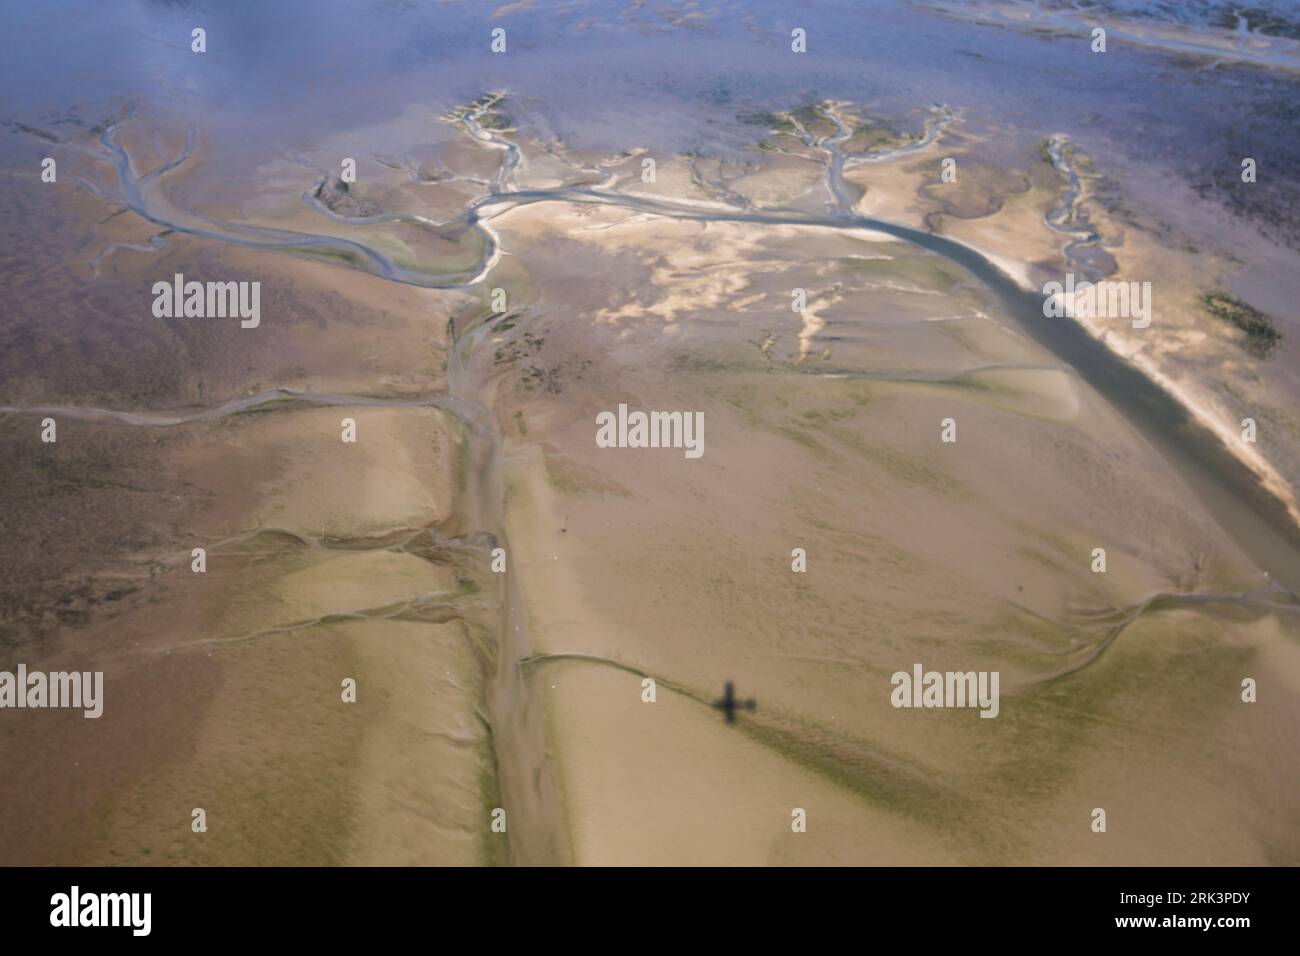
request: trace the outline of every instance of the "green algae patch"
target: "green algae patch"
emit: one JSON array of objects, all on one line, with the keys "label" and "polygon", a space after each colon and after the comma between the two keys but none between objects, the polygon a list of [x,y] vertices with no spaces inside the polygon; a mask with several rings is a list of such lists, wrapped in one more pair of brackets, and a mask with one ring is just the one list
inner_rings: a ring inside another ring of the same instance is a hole
[{"label": "green algae patch", "polygon": [[1246,335],[1240,346],[1247,352],[1258,359],[1266,359],[1272,355],[1281,341],[1282,336],[1269,317],[1230,293],[1222,290],[1215,290],[1201,295],[1200,302],[1210,315],[1237,328]]}]

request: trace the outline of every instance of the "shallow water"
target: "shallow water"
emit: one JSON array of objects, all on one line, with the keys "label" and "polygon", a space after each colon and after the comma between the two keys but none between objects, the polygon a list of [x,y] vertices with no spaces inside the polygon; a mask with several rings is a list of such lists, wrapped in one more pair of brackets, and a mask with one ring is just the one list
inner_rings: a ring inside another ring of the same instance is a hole
[{"label": "shallow water", "polygon": [[[527,98],[541,133],[599,149],[645,144],[661,150],[744,148],[753,138],[734,115],[753,107],[796,106],[820,98],[848,99],[902,115],[937,101],[966,110],[968,121],[1029,130],[1065,131],[1090,148],[1119,148],[1147,158],[1176,151],[1185,171],[1189,151],[1234,131],[1268,129],[1270,117],[1252,115],[1273,87],[1297,90],[1293,77],[1271,77],[1258,90],[1219,67],[1213,84],[1192,82],[1158,53],[1129,46],[1096,56],[1080,38],[1044,38],[953,20],[901,2],[821,4],[793,12],[782,2],[731,3],[680,27],[648,9],[631,15],[626,4],[605,2],[560,12],[545,3],[497,18],[488,4],[281,2],[103,4],[65,0],[9,10],[12,47],[0,68],[1,117],[56,128],[62,118],[123,96],[162,100],[203,127],[238,160],[304,147],[326,133],[378,123],[417,103],[441,110],[501,87]],[[1278,129],[1268,150],[1279,163],[1298,148]],[[792,55],[788,37],[795,26],[808,31],[808,54]],[[489,32],[498,26],[507,29],[507,54],[489,53]],[[207,29],[207,53],[189,52],[191,28]]]}]

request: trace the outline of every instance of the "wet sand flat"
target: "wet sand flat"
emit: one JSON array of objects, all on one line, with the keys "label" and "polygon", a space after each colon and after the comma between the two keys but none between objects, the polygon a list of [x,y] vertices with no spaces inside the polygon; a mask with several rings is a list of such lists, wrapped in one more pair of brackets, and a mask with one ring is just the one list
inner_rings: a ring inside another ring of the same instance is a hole
[{"label": "wet sand flat", "polygon": [[[1109,763],[1110,788],[1123,800],[1125,778],[1112,758],[1119,733],[1134,768],[1180,744],[1181,764],[1205,760],[1196,790],[1178,773],[1146,782],[1141,805],[1165,808],[1133,826],[1149,827],[1170,807],[1215,801],[1246,802],[1248,789],[1219,780],[1195,740],[1231,712],[1235,680],[1211,675],[1295,634],[1295,616],[1282,598],[1245,599],[1253,623],[1225,648],[1219,618],[1237,594],[1267,587],[1232,544],[1203,522],[1178,480],[1151,482],[1163,464],[1090,389],[1003,325],[997,335],[952,337],[936,322],[929,335],[982,373],[939,369],[932,382],[835,363],[842,341],[854,357],[885,355],[851,347],[865,333],[916,372],[919,357],[938,353],[874,294],[847,295],[836,323],[817,338],[834,343],[826,372],[792,358],[770,364],[745,333],[765,321],[761,314],[740,323],[688,320],[666,328],[656,317],[578,336],[554,323],[537,332],[566,355],[586,349],[600,367],[552,394],[521,397],[527,436],[512,439],[506,510],[539,646],[536,666],[546,687],[579,862],[768,862],[913,863],[978,860],[1150,862],[1176,853],[1169,835],[1125,842],[1125,851],[1094,854],[1081,839],[1062,848],[1058,828],[1018,825],[1086,797],[1077,764]],[[968,712],[917,714],[890,708],[888,675],[916,661],[1002,672],[1004,712],[991,723]],[[631,407],[703,409],[709,438],[704,458],[689,462],[678,450],[601,450],[594,443],[594,409]],[[1204,853],[1261,863],[1277,850],[1267,824],[1254,819]],[[1223,604],[1145,615],[1113,636],[1130,609],[1163,592],[1224,594]],[[763,704],[737,734],[710,706],[727,678]],[[1204,697],[1180,700],[1188,666],[1219,684],[1221,703],[1207,713]],[[816,839],[789,841],[789,815],[798,806],[826,824]],[[726,246],[718,245],[738,297],[751,287]],[[1107,546],[1108,573],[1092,574],[1088,555],[1098,542]],[[956,444],[940,443],[940,421],[950,415],[959,423]],[[662,681],[655,704],[640,700],[644,675]],[[789,570],[794,546],[809,553],[806,576]],[[1231,748],[1270,748],[1246,732]],[[1114,682],[1127,666],[1143,676]]]},{"label": "wet sand flat", "polygon": [[[483,54],[484,10],[333,7],[288,31],[267,13],[223,12],[216,39],[262,30],[276,57],[217,46],[203,59],[170,41],[191,14],[162,7],[135,21],[106,8],[51,49],[41,10],[20,14],[32,42],[5,69],[43,84],[0,114],[0,539],[0,667],[103,671],[106,711],[0,711],[0,863],[165,865],[1290,865],[1300,858],[1293,734],[1300,716],[1296,379],[1294,187],[1273,173],[1292,164],[1293,43],[1249,20],[1235,33],[1196,19],[1136,25],[1122,2],[1105,8],[1117,41],[1106,60],[1088,59],[1086,22],[1010,4],[809,10],[814,54],[789,54],[783,12],[762,4],[739,19],[651,7],[496,11],[513,33],[509,58]],[[1069,272],[1153,284],[1158,307],[1145,334],[1122,317],[1039,319],[1038,289]],[[259,285],[261,321],[156,315],[152,288],[175,277]],[[914,668],[999,676],[996,707],[895,707],[891,677]],[[597,422],[623,408],[702,421],[698,447],[603,447]],[[1260,158],[1259,194],[1236,188],[1238,154]],[[101,32],[139,54],[128,64],[97,59]],[[327,50],[362,68],[345,80],[317,68]],[[729,724],[715,703],[729,684],[744,705]],[[1082,83],[1093,98],[1086,112],[1059,107]],[[58,158],[58,181],[38,181],[43,157]],[[46,78],[46,60],[85,64]]]}]

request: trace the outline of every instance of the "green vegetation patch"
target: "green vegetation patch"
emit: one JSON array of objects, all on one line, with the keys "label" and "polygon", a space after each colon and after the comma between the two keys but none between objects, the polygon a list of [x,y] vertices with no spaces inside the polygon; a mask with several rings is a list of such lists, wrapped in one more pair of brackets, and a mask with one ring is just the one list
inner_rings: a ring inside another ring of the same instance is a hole
[{"label": "green vegetation patch", "polygon": [[1200,298],[1201,303],[1210,314],[1219,320],[1230,323],[1245,333],[1245,338],[1241,344],[1243,349],[1256,358],[1266,359],[1275,351],[1283,336],[1275,327],[1270,317],[1247,304],[1235,296],[1221,289],[1203,294]]}]

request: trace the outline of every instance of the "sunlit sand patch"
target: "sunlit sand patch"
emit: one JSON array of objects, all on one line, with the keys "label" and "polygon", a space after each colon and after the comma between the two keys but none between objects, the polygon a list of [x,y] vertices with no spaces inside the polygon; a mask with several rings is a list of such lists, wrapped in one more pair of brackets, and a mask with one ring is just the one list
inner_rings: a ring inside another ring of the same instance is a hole
[{"label": "sunlit sand patch", "polygon": [[[306,408],[241,416],[208,431],[212,439],[188,451],[186,475],[194,485],[213,494],[219,504],[201,525],[216,539],[255,526],[283,528],[313,536],[361,537],[433,525],[452,514],[456,485],[455,440],[442,411],[423,408],[340,407]],[[356,444],[342,441],[343,418],[356,420]]]},{"label": "sunlit sand patch", "polygon": [[812,164],[789,157],[773,156],[760,169],[736,179],[732,185],[733,189],[749,198],[756,207],[804,208],[814,212],[824,205],[825,190],[820,170]]},{"label": "sunlit sand patch", "polygon": [[715,197],[694,180],[688,157],[680,156],[653,156],[655,163],[655,175],[653,181],[647,181],[643,176],[642,157],[636,156],[610,168],[616,177],[610,188],[625,195],[675,199],[689,203],[703,203],[720,205]]},{"label": "sunlit sand patch", "polygon": [[487,663],[465,624],[384,623],[344,625],[359,663],[358,692],[370,697],[366,740],[353,781],[359,804],[347,861],[356,865],[460,865],[502,863],[509,855],[500,834],[487,833],[482,823],[501,802],[495,786],[491,738],[481,716],[481,698]]},{"label": "sunlit sand patch", "polygon": [[[305,529],[320,528],[337,535],[360,535],[394,527],[419,526],[434,523],[450,513],[452,466],[451,444],[439,427],[443,415],[434,411],[361,409],[354,413],[358,431],[364,434],[353,447],[337,447],[340,413],[315,413],[318,431],[307,421],[300,422],[302,436],[281,451],[288,466],[285,489],[271,488],[256,513],[264,524]],[[362,453],[350,461],[343,456],[354,449]]]},{"label": "sunlit sand patch", "polygon": [[[814,303],[806,307],[801,314],[802,328],[799,334],[799,347],[798,356],[800,360],[806,358],[813,348],[813,341],[818,333],[826,326],[825,320],[820,317],[819,313],[823,303]],[[827,302],[823,305],[830,305],[832,302]]]},{"label": "sunlit sand patch", "polygon": [[[641,703],[636,676],[590,663],[560,661],[541,670],[556,723],[565,729],[565,792],[577,863],[588,865],[884,865],[903,862],[956,863],[959,859],[920,827],[898,820],[884,810],[867,809],[832,783],[794,767],[779,754],[726,726],[704,705],[663,690],[654,706]],[[810,821],[806,833],[794,834],[791,828],[793,809],[802,808]],[[594,723],[587,718],[594,705],[608,716]],[[612,764],[602,756],[617,750],[625,756]]]},{"label": "sunlit sand patch", "polygon": [[844,171],[845,180],[863,190],[863,194],[853,208],[860,215],[916,228],[924,227],[925,217],[934,206],[922,197],[922,189],[938,178],[940,172],[937,160],[934,164],[907,163],[858,166]]},{"label": "sunlit sand patch", "polygon": [[432,565],[415,556],[384,551],[338,553],[276,579],[275,586],[280,608],[265,617],[268,623],[301,620],[388,606],[441,593],[449,595],[456,590],[456,576],[450,568]]},{"label": "sunlit sand patch", "polygon": [[[524,241],[551,233],[598,247],[601,255],[634,254],[649,270],[646,287],[622,293],[631,300],[601,309],[598,319],[614,323],[651,316],[670,323],[702,310],[735,307],[753,280],[749,274],[778,269],[791,272],[807,261],[815,271],[827,268],[817,256],[842,255],[864,261],[889,259],[889,254],[874,250],[900,246],[893,238],[869,229],[839,230],[816,226],[764,225],[760,230],[747,223],[705,222],[629,216],[626,211],[610,208],[589,209],[579,204],[546,204],[516,207],[492,220],[504,235]],[[792,260],[787,250],[792,243],[801,251]]]},{"label": "sunlit sand patch", "polygon": [[[999,782],[1025,743],[1006,746],[979,725],[905,720],[869,687],[887,687],[892,659],[960,658],[963,666],[1000,668],[1009,695],[1021,695],[1090,650],[1093,615],[1187,582],[1209,587],[1249,580],[1240,555],[1200,518],[1180,487],[1147,481],[1158,460],[1108,406],[1026,340],[974,312],[957,335],[951,322],[893,322],[881,288],[898,287],[924,317],[954,305],[934,292],[962,287],[929,259],[899,252],[897,258],[857,260],[868,272],[841,303],[840,333],[864,326],[895,349],[900,372],[942,356],[956,368],[933,381],[875,381],[789,369],[778,375],[727,357],[742,341],[758,363],[757,327],[681,318],[695,362],[667,361],[664,336],[621,336],[614,351],[600,331],[565,341],[603,356],[619,399],[704,409],[710,448],[698,465],[593,449],[587,408],[610,407],[615,398],[583,386],[544,401],[503,393],[546,412],[529,418],[528,442],[545,443],[581,481],[558,480],[522,446],[512,452],[507,501],[510,534],[540,654],[586,653],[595,660],[539,662],[554,726],[578,859],[600,860],[609,846],[654,861],[661,853],[752,854],[757,835],[729,842],[722,833],[679,846],[657,822],[658,842],[627,822],[628,806],[650,821],[661,817],[632,796],[644,775],[685,773],[690,764],[673,741],[712,732],[709,696],[724,678],[759,696],[763,710],[747,737],[787,763],[738,763],[770,790],[786,780],[808,794],[828,782],[849,801],[831,812],[834,829],[906,829],[912,835],[890,860],[1055,859],[1049,834],[1009,834],[1003,813],[1009,801],[1030,813],[1075,779],[1067,759],[1044,761],[1045,789],[1024,793]],[[678,695],[661,687],[658,704],[640,703],[636,673],[655,675],[690,692],[668,717],[662,708]],[[654,719],[653,759],[640,760],[612,747]],[[795,542],[817,555],[817,577],[790,574],[787,555]],[[672,814],[676,830],[708,826],[711,810],[698,803]],[[1088,556],[1098,540],[1106,543],[1115,575],[1092,575]],[[939,422],[955,416],[963,437],[949,447],[938,443]],[[857,859],[855,843],[845,836],[841,850],[818,844],[826,859]],[[1050,747],[1062,749],[1073,722],[1054,722]],[[615,726],[592,731],[594,713],[622,715]],[[621,774],[597,774],[618,752]],[[767,827],[769,811],[757,808],[752,826]],[[770,822],[776,842],[788,821]],[[847,633],[833,621],[863,621]],[[656,504],[673,501],[671,521]],[[728,608],[725,625],[710,609]]]}]

